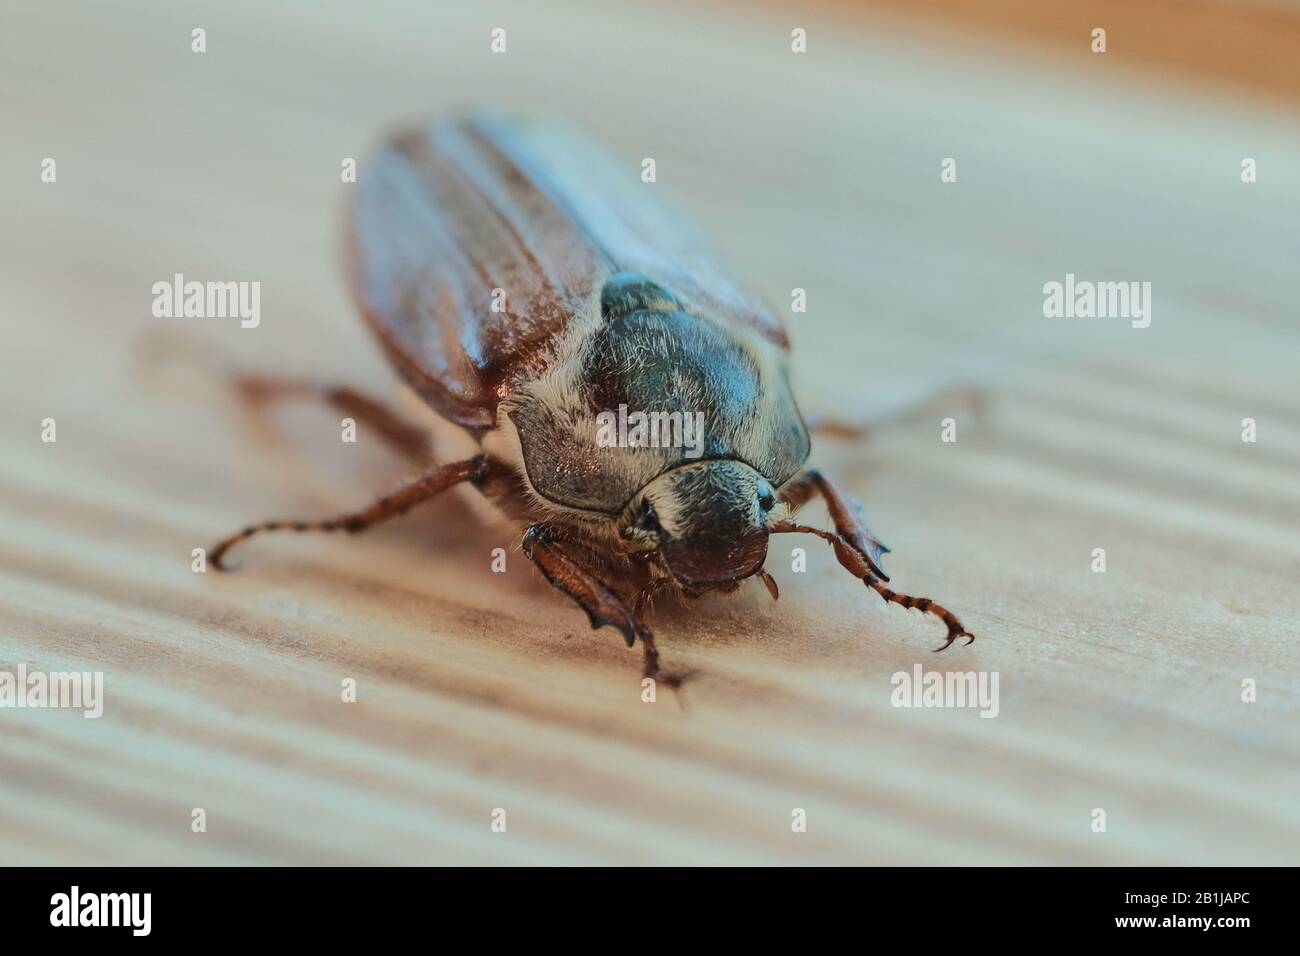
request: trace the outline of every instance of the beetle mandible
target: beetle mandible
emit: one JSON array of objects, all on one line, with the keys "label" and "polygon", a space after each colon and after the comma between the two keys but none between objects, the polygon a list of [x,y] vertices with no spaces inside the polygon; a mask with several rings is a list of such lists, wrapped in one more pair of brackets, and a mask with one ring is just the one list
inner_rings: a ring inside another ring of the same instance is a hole
[{"label": "beetle mandible", "polygon": [[[868,528],[859,505],[808,463],[810,435],[788,384],[789,338],[774,312],[720,270],[681,223],[590,144],[555,126],[513,124],[480,115],[407,131],[393,138],[364,169],[347,223],[348,278],[355,301],[399,375],[439,414],[475,435],[480,451],[469,459],[428,468],[418,479],[360,511],[317,521],[272,521],[248,527],[215,545],[210,560],[220,570],[230,547],[264,531],[360,531],[467,482],[522,527],[522,548],[548,581],[584,609],[594,629],[608,624],[644,648],[644,676],[678,682],[663,671],[647,616],[651,599],[660,590],[688,597],[732,589],[756,575],[776,598],[776,584],[762,566],[773,533],[809,533],[829,541],[840,564],[886,601],[935,615],[947,626],[945,648],[959,637],[974,639],[953,614],[932,601],[891,591],[880,561],[887,550]],[[348,388],[325,389],[251,376],[240,381],[244,393],[256,398],[315,393],[355,416],[414,458],[427,461],[428,437],[374,400]],[[607,415],[629,408],[677,437],[687,416],[699,416],[703,427],[693,448],[634,427],[621,443],[596,440]],[[827,506],[834,532],[795,523],[794,511],[819,494]]]}]

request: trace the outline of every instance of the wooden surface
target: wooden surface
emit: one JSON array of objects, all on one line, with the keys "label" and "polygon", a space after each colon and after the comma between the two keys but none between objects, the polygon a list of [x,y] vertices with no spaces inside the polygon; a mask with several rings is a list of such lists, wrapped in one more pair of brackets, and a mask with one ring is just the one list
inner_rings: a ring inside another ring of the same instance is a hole
[{"label": "wooden surface", "polygon": [[[1294,114],[1213,86],[1188,89],[1105,56],[1067,63],[1028,45],[1017,58],[883,16],[753,10],[543,4],[382,7],[238,2],[209,6],[98,3],[72,15],[48,4],[6,8],[0,38],[3,373],[0,389],[0,665],[105,671],[104,718],[53,710],[0,710],[0,861],[47,863],[1294,863],[1300,853],[1300,481],[1300,336],[1296,300],[1300,138]],[[201,375],[150,361],[167,336],[243,365],[395,392],[394,380],[345,297],[338,267],[341,158],[363,158],[394,125],[480,103],[580,120],[629,161],[654,156],[660,189],[784,310],[794,286],[808,289],[809,312],[789,317],[798,387],[809,408],[854,418],[958,380],[981,385],[990,401],[981,421],[956,408],[958,442],[941,443],[938,412],[853,445],[817,442],[814,458],[860,496],[890,555],[895,585],[948,603],[980,639],[937,656],[938,626],[873,599],[812,540],[775,539],[768,564],[783,591],[775,606],[759,586],[656,618],[666,662],[701,671],[683,698],[641,702],[638,657],[545,586],[508,535],[453,498],[362,537],[258,541],[231,576],[190,572],[190,551],[255,518],[323,516],[364,503],[405,474],[369,434],[343,445],[335,415],[297,406],[260,421]],[[196,279],[262,281],[262,324],[152,318],[150,286],[179,272]],[[1042,285],[1065,276],[1153,282],[1153,324],[1043,318]],[[915,665],[1000,674],[1000,714],[892,708],[890,676]],[[491,27],[508,28],[508,54],[488,54]],[[809,30],[809,53],[789,53],[791,27]],[[808,547],[808,573],[791,572],[789,547]],[[189,52],[191,27],[207,29],[208,53]],[[958,159],[958,183],[939,182],[942,158]],[[490,572],[494,547],[508,548],[508,574]],[[1245,156],[1258,160],[1259,182],[1239,181]],[[1240,441],[1242,418],[1258,420],[1258,443]],[[58,183],[39,181],[45,156],[57,158]],[[358,681],[358,702],[340,702],[344,678]],[[190,832],[194,807],[207,811],[207,833]],[[40,442],[45,417],[57,420],[57,443]],[[1241,702],[1242,679],[1257,681],[1258,702]],[[791,832],[793,809],[807,811],[807,833]],[[1090,570],[1096,547],[1107,549],[1107,573]],[[1091,832],[1093,808],[1107,811],[1106,833]],[[493,808],[506,810],[507,832],[491,832]]]}]

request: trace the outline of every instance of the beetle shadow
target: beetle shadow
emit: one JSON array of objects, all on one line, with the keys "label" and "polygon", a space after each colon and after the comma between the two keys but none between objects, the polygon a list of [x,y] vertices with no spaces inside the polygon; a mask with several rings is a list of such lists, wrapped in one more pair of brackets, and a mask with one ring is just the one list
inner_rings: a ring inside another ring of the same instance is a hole
[{"label": "beetle shadow", "polygon": [[729,593],[710,593],[694,599],[674,594],[661,594],[656,598],[650,623],[657,635],[672,643],[703,648],[728,648],[766,640],[769,623],[775,630],[784,626],[772,618],[765,607],[772,600],[756,576],[745,581],[737,591]]}]

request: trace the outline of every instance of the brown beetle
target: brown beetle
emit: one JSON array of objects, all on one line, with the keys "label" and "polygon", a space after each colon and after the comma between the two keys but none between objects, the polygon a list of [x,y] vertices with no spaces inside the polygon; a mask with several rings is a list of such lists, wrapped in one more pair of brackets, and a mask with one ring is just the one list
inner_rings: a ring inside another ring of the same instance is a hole
[{"label": "brown beetle", "polygon": [[[646,197],[650,189],[570,133],[476,117],[403,133],[378,153],[360,180],[348,227],[349,278],[356,301],[401,377],[439,414],[474,434],[482,451],[469,459],[443,465],[360,511],[323,521],[273,521],[247,528],[216,545],[210,556],[218,569],[231,546],[265,530],[360,531],[467,481],[523,527],[522,548],[550,582],[584,608],[594,629],[609,624],[644,647],[646,677],[661,676],[654,638],[644,619],[651,595],[663,588],[688,597],[714,590],[730,591],[757,574],[776,598],[776,584],[763,569],[770,533],[812,533],[830,542],[840,563],[887,601],[935,615],[948,627],[945,647],[968,633],[954,615],[930,600],[893,592],[880,565],[885,548],[868,529],[859,506],[814,469],[806,468],[810,436],[787,383],[788,335],[774,313],[717,269],[672,214]],[[375,401],[343,388],[320,390],[325,398],[365,421],[402,450],[422,455],[428,438]],[[829,508],[834,534],[792,522],[793,511],[819,493]],[[249,378],[241,384],[254,397],[304,393],[306,386]]]}]

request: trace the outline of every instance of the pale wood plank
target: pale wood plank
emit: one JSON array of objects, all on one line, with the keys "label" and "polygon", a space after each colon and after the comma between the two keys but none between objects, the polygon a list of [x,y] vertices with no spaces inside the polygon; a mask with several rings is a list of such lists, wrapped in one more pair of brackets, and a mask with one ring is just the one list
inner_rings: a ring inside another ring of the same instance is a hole
[{"label": "pale wood plank", "polygon": [[[1300,185],[1295,117],[1274,107],[1184,91],[1118,65],[1104,73],[947,44],[903,22],[800,13],[814,44],[805,58],[790,55],[785,11],[613,10],[565,4],[371,13],[353,3],[296,7],[237,2],[197,15],[181,7],[98,4],[71,20],[53,7],[7,11],[0,53],[17,82],[1,86],[5,357],[0,447],[0,663],[107,671],[107,715],[98,722],[51,711],[0,711],[0,857],[4,862],[1289,863],[1297,858],[1300,387],[1294,282]],[[148,314],[150,284],[175,272],[263,281],[264,325],[254,333],[215,323],[179,332],[240,362],[393,391],[392,377],[348,305],[337,272],[341,156],[364,156],[384,129],[476,101],[571,116],[593,127],[630,162],[655,155],[662,187],[782,307],[794,285],[809,289],[810,313],[792,318],[797,377],[810,405],[850,414],[961,379],[990,392],[989,414],[944,446],[935,421],[893,428],[863,447],[821,446],[818,458],[862,497],[891,554],[895,582],[959,609],[981,640],[935,657],[935,625],[875,602],[812,543],[806,576],[790,572],[788,539],[772,547],[780,604],[757,588],[662,617],[664,654],[704,675],[686,691],[689,708],[640,702],[636,656],[586,622],[530,571],[508,533],[480,526],[458,499],[359,539],[261,542],[231,577],[190,573],[189,549],[262,515],[318,515],[360,503],[404,473],[369,437],[343,449],[330,414],[294,408],[259,426],[209,384],[140,367],[163,327]],[[1066,273],[1155,283],[1153,328],[1042,318],[1041,285]],[[1000,672],[1001,715],[891,708],[889,676],[916,664]],[[485,37],[498,18],[510,30],[511,54],[490,58]],[[209,54],[188,54],[190,26],[209,29]],[[1243,155],[1260,159],[1260,183],[1238,182]],[[938,183],[942,157],[959,158],[959,184]],[[56,187],[37,180],[44,155],[60,162]],[[356,706],[338,702],[342,677],[361,682]],[[495,546],[511,549],[507,575],[488,570]],[[1259,419],[1259,444],[1239,442],[1244,416]],[[58,444],[38,442],[43,417],[58,418]],[[1109,573],[1091,574],[1089,552],[1107,547]],[[1259,703],[1240,703],[1241,678],[1259,681]],[[1091,808],[1107,808],[1109,832],[1089,832]],[[793,807],[809,811],[809,833],[789,832]],[[189,832],[194,806],[208,810],[209,833]],[[489,831],[494,806],[509,811],[507,834]]]}]

